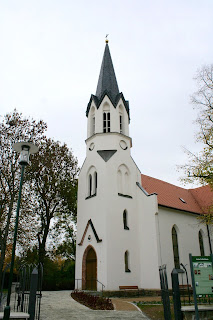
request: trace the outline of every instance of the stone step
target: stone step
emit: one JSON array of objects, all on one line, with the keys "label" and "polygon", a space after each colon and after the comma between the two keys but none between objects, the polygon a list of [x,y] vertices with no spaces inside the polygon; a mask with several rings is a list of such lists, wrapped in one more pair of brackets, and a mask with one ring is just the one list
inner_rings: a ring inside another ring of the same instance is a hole
[{"label": "stone step", "polygon": [[[29,319],[30,315],[28,313],[20,312],[10,312],[10,319],[17,320],[25,320]],[[0,312],[0,319],[3,319],[4,313],[2,312]]]}]

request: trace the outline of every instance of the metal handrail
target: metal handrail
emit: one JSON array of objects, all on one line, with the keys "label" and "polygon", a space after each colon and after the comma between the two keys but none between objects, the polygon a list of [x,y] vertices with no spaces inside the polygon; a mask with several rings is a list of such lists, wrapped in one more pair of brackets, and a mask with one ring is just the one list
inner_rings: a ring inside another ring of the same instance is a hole
[{"label": "metal handrail", "polygon": [[[93,278],[95,279],[86,280],[86,282],[91,281],[95,281],[100,284],[101,284],[102,288],[102,292],[103,292],[103,288],[105,288],[105,285],[97,279]],[[77,280],[77,291],[78,289],[78,282],[79,280],[82,281],[82,279],[75,279],[76,282]]]},{"label": "metal handrail", "polygon": [[[105,285],[102,283],[97,279],[96,278],[96,282],[100,283],[102,286],[102,293],[103,291],[103,286],[105,289]],[[95,280],[95,279],[94,278],[94,280]]]}]

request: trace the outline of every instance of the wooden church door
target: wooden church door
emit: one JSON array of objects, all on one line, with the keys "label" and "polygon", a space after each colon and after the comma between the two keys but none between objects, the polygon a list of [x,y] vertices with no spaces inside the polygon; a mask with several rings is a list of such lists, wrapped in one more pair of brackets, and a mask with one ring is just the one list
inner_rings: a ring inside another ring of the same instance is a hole
[{"label": "wooden church door", "polygon": [[96,254],[93,248],[90,248],[87,254],[86,261],[86,290],[97,290],[97,280],[96,282],[97,276],[97,259]]}]

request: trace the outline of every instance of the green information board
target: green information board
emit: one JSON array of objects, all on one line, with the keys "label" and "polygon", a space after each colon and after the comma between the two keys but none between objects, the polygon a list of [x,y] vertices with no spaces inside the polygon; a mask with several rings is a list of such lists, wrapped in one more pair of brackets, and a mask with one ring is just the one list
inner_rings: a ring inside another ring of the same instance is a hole
[{"label": "green information board", "polygon": [[196,295],[200,297],[205,297],[210,296],[208,297],[213,297],[213,268],[212,261],[210,256],[192,256],[192,262],[193,270],[192,270],[194,277],[195,285]]}]

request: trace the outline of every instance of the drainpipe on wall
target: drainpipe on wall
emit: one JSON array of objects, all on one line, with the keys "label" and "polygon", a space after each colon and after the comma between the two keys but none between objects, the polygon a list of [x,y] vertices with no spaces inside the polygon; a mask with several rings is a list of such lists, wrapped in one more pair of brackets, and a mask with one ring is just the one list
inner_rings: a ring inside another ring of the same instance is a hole
[{"label": "drainpipe on wall", "polygon": [[155,213],[157,224],[156,223],[157,231],[157,236],[159,252],[159,260],[161,261],[159,261],[161,266],[162,266],[162,262],[161,247],[160,233],[159,218],[158,212]]},{"label": "drainpipe on wall", "polygon": [[212,249],[210,235],[209,228],[208,224],[206,224],[207,230],[208,239],[209,243],[210,254],[212,254]]}]

